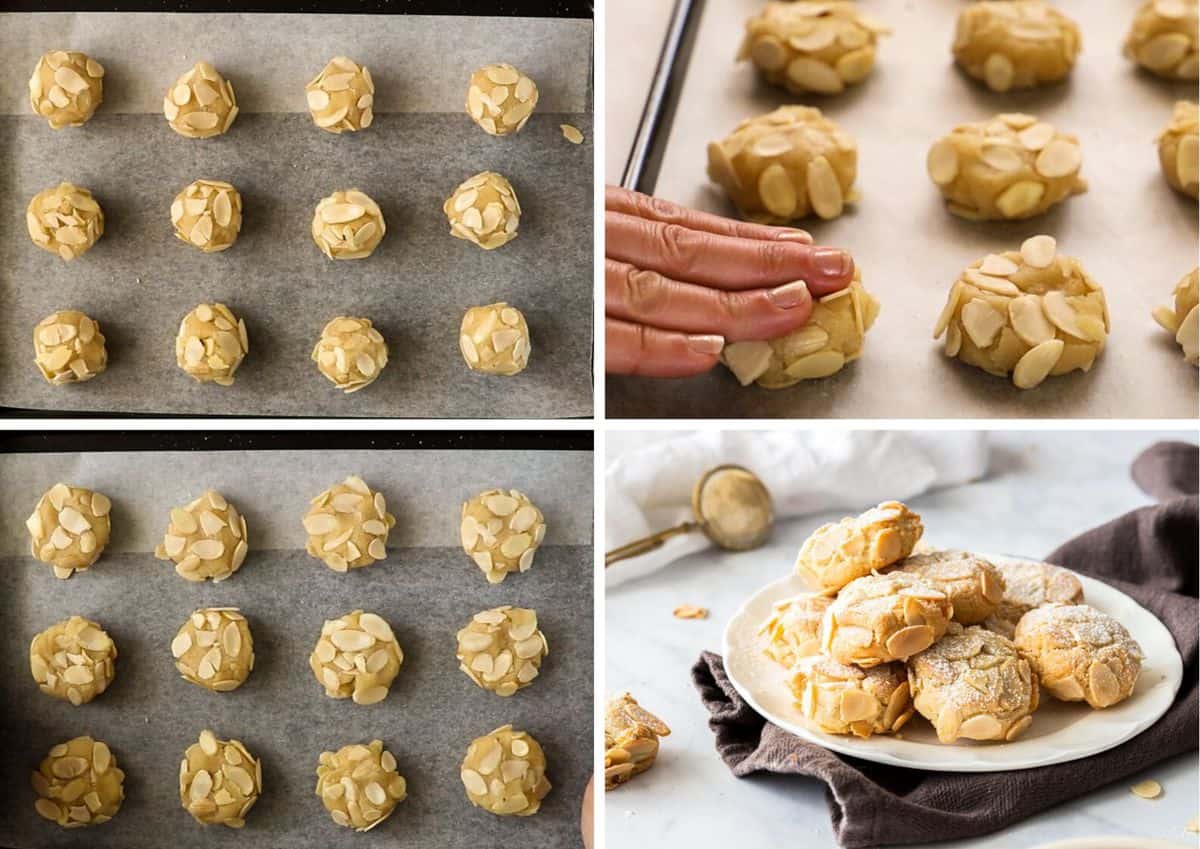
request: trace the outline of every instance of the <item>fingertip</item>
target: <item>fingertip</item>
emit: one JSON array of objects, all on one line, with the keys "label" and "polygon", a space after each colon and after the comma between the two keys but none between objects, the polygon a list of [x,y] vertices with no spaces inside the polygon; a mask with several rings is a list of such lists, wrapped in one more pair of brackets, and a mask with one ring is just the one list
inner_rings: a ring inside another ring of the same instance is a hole
[{"label": "fingertip", "polygon": [[725,345],[725,340],[723,336],[712,334],[694,334],[687,337],[688,346],[694,352],[702,355],[715,357],[720,355]]},{"label": "fingertip", "polygon": [[847,283],[852,278],[855,266],[853,258],[849,253],[840,249],[823,247],[815,249],[812,253],[812,262],[816,271],[830,283]]}]

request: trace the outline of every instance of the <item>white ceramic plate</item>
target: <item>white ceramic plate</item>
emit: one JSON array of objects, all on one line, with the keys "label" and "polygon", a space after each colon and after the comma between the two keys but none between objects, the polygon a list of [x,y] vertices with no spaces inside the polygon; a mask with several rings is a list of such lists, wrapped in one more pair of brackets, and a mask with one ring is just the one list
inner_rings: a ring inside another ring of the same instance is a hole
[{"label": "white ceramic plate", "polygon": [[[786,683],[787,671],[764,654],[758,629],[777,601],[810,589],[799,576],[789,576],[760,589],[743,604],[726,627],[723,650],[726,671],[735,688],[757,712],[786,731],[838,753],[895,766],[950,772],[978,772],[1025,769],[1079,759],[1117,746],[1148,728],[1167,711],[1182,681],[1182,662],[1169,631],[1155,616],[1125,594],[1098,581],[1079,574],[1086,602],[1121,622],[1147,654],[1133,695],[1121,704],[1102,710],[1091,710],[1085,703],[1061,703],[1045,692],[1031,727],[1014,742],[1001,744],[960,741],[950,745],[940,744],[931,725],[918,713],[902,729],[903,740],[884,735],[864,739],[823,733],[807,726]],[[1010,557],[981,555],[994,562],[1013,561]]]}]

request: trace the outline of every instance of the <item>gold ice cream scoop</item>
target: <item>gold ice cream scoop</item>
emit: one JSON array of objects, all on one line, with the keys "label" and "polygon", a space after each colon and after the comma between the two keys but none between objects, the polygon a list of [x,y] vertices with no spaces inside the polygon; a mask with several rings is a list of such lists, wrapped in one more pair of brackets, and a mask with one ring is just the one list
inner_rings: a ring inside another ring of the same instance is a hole
[{"label": "gold ice cream scoop", "polygon": [[724,549],[737,551],[753,549],[763,544],[770,534],[773,523],[773,512],[770,494],[762,481],[751,470],[735,465],[722,465],[709,470],[697,482],[692,491],[693,519],[622,546],[606,553],[606,567],[618,561],[658,549],[667,539],[699,529],[718,546]]}]

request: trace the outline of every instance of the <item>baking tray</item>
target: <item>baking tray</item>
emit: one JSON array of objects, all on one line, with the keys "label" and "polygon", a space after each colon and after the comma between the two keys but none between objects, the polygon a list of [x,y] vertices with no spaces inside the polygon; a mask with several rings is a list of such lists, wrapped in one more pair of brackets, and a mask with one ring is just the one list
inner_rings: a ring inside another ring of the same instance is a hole
[{"label": "baking tray", "polygon": [[[1055,4],[1081,26],[1084,51],[1068,83],[1033,91],[994,95],[955,69],[949,53],[961,1],[933,0],[916,4],[863,4],[895,31],[882,42],[874,75],[840,96],[797,98],[762,82],[749,64],[734,63],[745,21],[762,6],[758,0],[705,2],[670,128],[663,143],[660,168],[642,183],[664,198],[728,216],[737,212],[705,175],[707,142],[724,137],[741,120],[796,101],[819,107],[858,139],[860,202],[837,221],[802,221],[818,242],[849,248],[862,268],[865,286],[883,303],[880,319],[869,333],[863,357],[833,377],[774,392],[755,387],[742,388],[723,366],[699,377],[677,380],[609,376],[605,408],[610,417],[1071,418],[1195,418],[1199,412],[1197,372],[1149,315],[1154,306],[1168,302],[1175,283],[1197,264],[1197,206],[1169,189],[1160,175],[1154,138],[1167,122],[1174,100],[1196,96],[1196,84],[1170,84],[1136,70],[1119,52],[1134,9],[1123,0],[1063,0]],[[1021,392],[1008,382],[944,357],[930,333],[960,269],[988,252],[1016,248],[1027,236],[1043,232],[1056,236],[1062,251],[1077,255],[1106,291],[1114,323],[1108,347],[1091,372],[1051,379],[1035,390]],[[1004,111],[1029,111],[1080,137],[1090,191],[1029,222],[971,223],[949,215],[924,168],[927,147],[957,124]],[[636,84],[623,78],[622,63],[609,62],[608,91],[621,91]]]}]

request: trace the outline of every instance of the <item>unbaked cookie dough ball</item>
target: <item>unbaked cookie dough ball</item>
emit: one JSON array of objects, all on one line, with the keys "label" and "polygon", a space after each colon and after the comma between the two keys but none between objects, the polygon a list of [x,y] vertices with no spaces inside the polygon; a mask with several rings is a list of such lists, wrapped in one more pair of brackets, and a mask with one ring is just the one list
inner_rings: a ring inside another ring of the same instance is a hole
[{"label": "unbaked cookie dough ball", "polygon": [[1069,74],[1081,49],[1079,28],[1071,19],[1041,0],[985,0],[968,5],[959,15],[953,49],[955,60],[968,75],[985,83],[991,90],[999,92],[1033,87],[1061,80]]},{"label": "unbaked cookie dough ball", "polygon": [[382,742],[376,739],[366,745],[356,744],[347,745],[336,752],[323,752],[318,760],[316,792],[335,823],[361,832],[369,830],[385,820],[406,796],[406,781],[398,772],[395,757],[383,748]]},{"label": "unbaked cookie dough ball", "polygon": [[78,616],[73,616],[47,628],[33,639],[30,649],[30,665],[33,678],[42,692],[77,706],[91,701],[106,690],[115,676],[115,664],[117,649],[114,642],[98,623]]},{"label": "unbaked cookie dough ball", "polygon": [[1054,238],[1041,234],[1025,241],[1019,251],[991,254],[969,266],[952,287],[947,303],[935,326],[934,339],[946,334],[944,353],[999,377],[1011,375],[1015,387],[1028,390],[1041,384],[1048,376],[1065,374],[1076,369],[1088,371],[1104,347],[1110,323],[1103,289],[1090,277],[1076,258],[1058,254]]},{"label": "unbaked cookie dough ball", "polygon": [[39,815],[65,828],[74,828],[103,824],[113,818],[119,810],[124,799],[123,772],[118,766],[116,758],[106,744],[89,736],[81,736],[54,746],[31,777],[32,786],[38,796],[35,807]]},{"label": "unbaked cookie dough ball", "polygon": [[505,302],[499,302],[489,305],[470,308],[465,314],[460,329],[460,350],[471,370],[495,375],[512,376],[524,370],[531,352],[530,332],[523,313]]},{"label": "unbaked cookie dough ball", "polygon": [[245,817],[258,799],[262,789],[261,762],[252,755],[240,740],[219,740],[210,729],[200,732],[198,742],[188,747],[180,764],[179,783],[180,800],[183,807],[201,825],[219,824],[234,828],[242,828],[245,824]]},{"label": "unbaked cookie dough ball", "polygon": [[771,614],[760,627],[758,632],[764,639],[764,653],[785,668],[791,669],[800,659],[820,654],[820,626],[825,612],[833,600],[833,596],[819,593],[802,593],[775,603]]},{"label": "unbaked cookie dough ball", "polygon": [[47,119],[50,127],[56,130],[67,126],[78,127],[88,121],[102,101],[104,68],[97,62],[81,52],[57,50],[46,53],[40,57],[29,82],[30,102],[35,113]]},{"label": "unbaked cookie dough ball", "polygon": [[443,210],[450,224],[452,236],[472,242],[485,250],[491,250],[502,246],[517,237],[521,212],[521,207],[511,183],[501,174],[486,171],[475,175],[459,185],[444,203]]},{"label": "unbaked cookie dough ball", "polygon": [[164,114],[170,126],[176,133],[189,138],[209,138],[227,132],[238,114],[238,109],[232,86],[211,64],[202,61],[178,78],[167,91],[163,103]]},{"label": "unbaked cookie dough ball", "polygon": [[248,549],[248,537],[245,517],[219,493],[213,490],[208,490],[184,507],[171,508],[168,527],[162,543],[155,548],[157,559],[174,561],[176,573],[188,581],[199,582],[209,579],[219,583],[234,574],[244,562]]},{"label": "unbaked cookie dough ball", "polygon": [[215,692],[227,692],[237,689],[246,680],[254,665],[253,641],[247,620],[236,608],[202,608],[194,612],[178,631],[170,646],[176,667],[184,679]]},{"label": "unbaked cookie dough ball", "polygon": [[1200,197],[1200,109],[1195,102],[1179,101],[1175,104],[1170,122],[1157,139],[1160,163],[1164,177],[1175,190],[1194,198]]},{"label": "unbaked cookie dough ball", "polygon": [[1198,75],[1198,5],[1196,0],[1145,0],[1136,13],[1124,46],[1124,55],[1158,76],[1169,79],[1196,80]]},{"label": "unbaked cookie dough ball", "polygon": [[367,68],[344,56],[337,56],[330,60],[317,76],[307,84],[305,89],[307,103],[315,125],[328,132],[339,134],[345,131],[353,132],[368,128],[373,120],[374,82]]},{"label": "unbaked cookie dough ball", "polygon": [[724,189],[743,217],[766,224],[784,224],[815,214],[824,220],[841,216],[846,203],[858,199],[853,187],[857,170],[857,146],[855,140],[815,108],[804,106],[782,106],[770,113],[741,122],[727,138],[708,144],[708,177]]},{"label": "unbaked cookie dough ball", "polygon": [[1196,307],[1200,301],[1200,267],[1182,278],[1174,289],[1174,308],[1163,306],[1157,307],[1153,312],[1153,317],[1165,330],[1174,335],[1176,341],[1182,349],[1186,360],[1193,365],[1200,365],[1200,310]]},{"label": "unbaked cookie dough ball", "polygon": [[959,125],[932,146],[927,156],[927,171],[945,198],[949,212],[969,220],[1005,220],[1029,218],[1043,213],[1070,196],[1086,191],[1088,185],[1079,175],[1082,164],[1081,146],[1075,136],[1062,133],[1031,115],[1007,112],[984,121]]},{"label": "unbaked cookie dough ball", "polygon": [[387,512],[385,498],[382,493],[371,490],[361,477],[353,474],[312,499],[310,508],[302,521],[308,536],[306,549],[311,556],[321,560],[333,571],[340,572],[368,566],[387,557],[386,544],[389,531],[395,524],[395,517]]},{"label": "unbaked cookie dough ball", "polygon": [[513,730],[511,725],[505,725],[471,742],[462,766],[461,779],[472,804],[494,814],[525,816],[536,814],[542,800],[552,788],[545,776],[546,762],[544,753],[535,739],[525,732]]},{"label": "unbaked cookie dough ball", "polygon": [[311,356],[321,373],[337,387],[348,394],[364,388],[372,383],[379,377],[388,360],[388,350],[383,336],[374,328],[370,319],[359,317],[338,316],[326,324]]},{"label": "unbaked cookie dough ball", "polygon": [[352,698],[356,704],[365,705],[375,704],[385,698],[403,663],[403,653],[388,623],[381,617],[373,613],[355,610],[337,619],[327,620],[322,627],[321,635],[309,659],[310,666],[318,682],[322,684],[328,697],[336,699]]},{"label": "unbaked cookie dough ball", "polygon": [[87,189],[65,182],[34,195],[26,209],[26,223],[30,237],[37,246],[58,256],[65,261],[70,261],[90,249],[102,236],[104,229],[104,214],[99,204]]},{"label": "unbaked cookie dough ball", "polygon": [[494,584],[502,582],[509,573],[528,571],[545,534],[546,527],[543,514],[524,493],[517,490],[490,489],[483,492],[463,504],[460,534],[463,548],[483,572],[488,582]]},{"label": "unbaked cookie dough ball", "polygon": [[491,63],[481,67],[472,74],[469,84],[465,109],[477,125],[490,135],[503,136],[520,132],[538,103],[538,89],[533,80],[508,63]]},{"label": "unbaked cookie dough ball", "polygon": [[984,627],[1012,640],[1016,625],[1026,612],[1047,603],[1077,604],[1083,601],[1082,585],[1075,574],[1061,567],[1036,561],[1004,561],[995,565],[1004,580],[1005,588],[1002,599],[996,611],[984,621]]},{"label": "unbaked cookie dough ball", "polygon": [[727,344],[721,354],[721,362],[732,371],[743,387],[755,382],[765,389],[783,389],[801,381],[827,377],[841,370],[845,365],[861,356],[866,333],[878,317],[880,303],[862,286],[860,269],[856,268],[850,287],[821,298],[815,302],[809,321],[797,331],[769,341],[741,341]]},{"label": "unbaked cookie dough ball", "polygon": [[980,624],[995,612],[1003,597],[1005,586],[999,571],[993,564],[966,551],[942,550],[910,556],[901,562],[899,569],[922,579],[935,588],[945,592],[953,607],[953,620],[966,625]]},{"label": "unbaked cookie dough ball", "polygon": [[826,612],[821,631],[823,653],[842,663],[868,668],[894,661],[903,661],[929,647],[946,633],[954,610],[945,593],[934,588],[918,577],[897,570],[883,574],[873,574],[858,578],[844,587]]},{"label": "unbaked cookie dough ball", "polygon": [[1017,650],[1026,658],[1048,691],[1061,701],[1085,701],[1095,709],[1105,708],[1124,700],[1132,694],[1144,655],[1139,645],[1119,622],[1089,605],[1048,604],[1027,612],[1017,624],[1014,639]]},{"label": "unbaked cookie dough ball", "polygon": [[1008,638],[976,626],[963,629],[956,625],[954,631],[908,661],[909,679],[915,709],[932,722],[942,743],[951,743],[961,738],[984,741],[1011,741],[1028,728],[1039,702],[1038,678]]},{"label": "unbaked cookie dough ball", "polygon": [[834,593],[856,579],[884,569],[902,560],[912,553],[924,530],[920,516],[899,501],[888,501],[868,510],[856,517],[846,517],[838,522],[821,525],[805,540],[797,556],[794,571],[815,587]]},{"label": "unbaked cookie dough ball", "polygon": [[328,258],[338,260],[351,260],[369,257],[380,243],[386,231],[386,225],[380,208],[370,197],[357,189],[336,191],[319,202],[314,213],[311,230],[315,243]]},{"label": "unbaked cookie dough ball", "polygon": [[817,655],[798,659],[788,683],[797,700],[797,706],[804,717],[819,730],[830,734],[849,735],[865,738],[875,734],[895,734],[911,717],[914,711],[909,694],[910,687],[905,666],[899,663],[889,663],[867,669],[841,663],[830,658]]},{"label": "unbaked cookie dough ball", "polygon": [[177,365],[197,382],[210,382],[225,386],[233,385],[235,373],[248,352],[248,339],[244,321],[235,316],[227,306],[221,303],[199,304],[181,320],[176,340]]},{"label": "unbaked cookie dough ball", "polygon": [[194,246],[207,253],[223,251],[232,246],[238,237],[242,222],[242,199],[237,190],[227,182],[203,179],[194,181],[177,195],[172,204],[170,212],[175,234],[178,239]]},{"label": "unbaked cookie dough ball", "polygon": [[739,61],[750,59],[768,81],[798,95],[809,93],[835,94],[866,78],[873,69],[878,38],[891,31],[860,11],[856,3],[837,0],[822,2],[795,0],[792,2],[770,2],[746,24],[746,34],[737,57]]},{"label": "unbaked cookie dough ball", "polygon": [[109,539],[111,528],[110,518],[111,502],[107,496],[85,488],[56,483],[39,500],[34,511],[25,522],[31,537],[31,552],[34,557],[52,567],[57,578],[68,579],[74,572],[87,570],[101,555]]},{"label": "unbaked cookie dough ball", "polygon": [[504,697],[512,696],[517,690],[529,685],[538,675],[541,663],[548,653],[548,643],[538,624],[536,610],[503,606],[477,613],[457,634],[457,656],[461,669],[480,687]]},{"label": "unbaked cookie dough ball", "polygon": [[97,322],[81,312],[74,310],[63,310],[51,314],[38,323],[34,331],[35,363],[46,381],[57,385],[90,380],[107,368],[106,341]]}]

